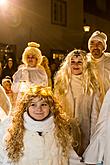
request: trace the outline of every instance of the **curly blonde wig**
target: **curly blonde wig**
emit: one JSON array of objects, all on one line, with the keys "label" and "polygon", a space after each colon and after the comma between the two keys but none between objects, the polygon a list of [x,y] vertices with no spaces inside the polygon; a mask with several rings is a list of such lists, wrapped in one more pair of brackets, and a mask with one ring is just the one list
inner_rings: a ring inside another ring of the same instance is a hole
[{"label": "curly blonde wig", "polygon": [[[74,147],[78,146],[78,142],[76,137],[75,134],[77,134],[73,131],[73,124],[74,126],[76,132],[77,125],[76,122],[73,123],[63,116],[63,114],[60,114],[60,110],[61,106],[58,103],[54,97],[52,92],[49,87],[41,87],[33,86],[35,87],[31,87],[27,93],[24,96],[22,100],[19,104],[17,110],[13,113],[12,117],[12,121],[7,133],[5,141],[6,143],[6,148],[8,157],[12,162],[16,162],[19,161],[20,157],[23,156],[24,147],[23,140],[24,132],[25,130],[23,122],[23,115],[26,110],[26,106],[27,108],[29,104],[35,97],[40,97],[46,100],[50,107],[50,109],[54,117],[55,129],[55,137],[58,143],[58,145],[62,146],[62,153],[64,156],[68,156],[68,152],[70,149],[70,147]],[[78,129],[77,129],[78,131],[80,130]]]},{"label": "curly blonde wig", "polygon": [[37,61],[37,65],[41,63],[42,61],[42,55],[40,49],[39,50],[40,45],[34,42],[29,42],[28,45],[28,47],[26,47],[22,55],[22,62],[27,65],[27,56],[30,55],[34,55],[36,57]]}]

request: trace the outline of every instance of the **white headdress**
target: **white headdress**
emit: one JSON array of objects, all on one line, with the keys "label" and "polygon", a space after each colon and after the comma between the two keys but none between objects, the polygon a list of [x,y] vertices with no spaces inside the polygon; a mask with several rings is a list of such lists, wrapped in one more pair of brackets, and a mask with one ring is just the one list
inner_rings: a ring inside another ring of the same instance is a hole
[{"label": "white headdress", "polygon": [[107,46],[106,41],[107,43],[107,35],[104,33],[99,31],[95,31],[91,36],[89,39],[88,43],[88,47],[90,51],[90,44],[92,40],[96,40],[100,41],[103,45],[104,46],[104,50],[106,50]]}]

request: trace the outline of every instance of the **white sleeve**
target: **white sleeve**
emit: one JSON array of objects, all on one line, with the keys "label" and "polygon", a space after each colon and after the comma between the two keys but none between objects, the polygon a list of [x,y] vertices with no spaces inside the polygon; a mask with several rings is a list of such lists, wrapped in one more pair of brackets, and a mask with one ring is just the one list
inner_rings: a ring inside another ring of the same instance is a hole
[{"label": "white sleeve", "polygon": [[92,107],[91,118],[91,136],[92,136],[95,130],[95,128],[98,118],[101,106],[101,102],[99,97],[96,95],[94,95]]},{"label": "white sleeve", "polygon": [[69,165],[86,165],[84,164],[86,163],[82,162],[81,161],[82,158],[78,156],[76,152],[73,150],[71,150],[69,160]]},{"label": "white sleeve", "polygon": [[41,77],[42,82],[41,85],[44,86],[48,86],[48,77],[46,72],[43,66],[39,66],[37,70],[37,73],[39,77]]},{"label": "white sleeve", "polygon": [[15,93],[19,93],[21,86],[21,82],[29,82],[29,74],[27,69],[25,68],[21,69],[19,69],[13,76],[13,80],[12,87],[11,87],[13,92]]},{"label": "white sleeve", "polygon": [[[83,155],[83,156],[85,163],[90,164],[96,164],[102,162],[104,158],[105,147],[105,143],[107,143],[106,136],[107,125],[108,117],[110,121],[110,115],[108,115],[108,113],[110,110],[110,91],[109,89],[104,99],[100,112],[97,124],[96,123],[95,131],[92,137],[91,138],[90,143]],[[109,139],[108,142],[109,144]]]},{"label": "white sleeve", "polygon": [[14,93],[18,93],[19,91],[19,84],[22,74],[21,70],[19,70],[16,72],[15,73],[13,76],[13,82],[11,88]]}]

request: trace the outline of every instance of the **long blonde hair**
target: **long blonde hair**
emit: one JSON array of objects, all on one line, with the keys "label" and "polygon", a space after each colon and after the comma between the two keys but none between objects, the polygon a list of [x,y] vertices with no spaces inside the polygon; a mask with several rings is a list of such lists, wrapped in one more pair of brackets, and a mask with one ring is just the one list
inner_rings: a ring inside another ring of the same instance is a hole
[{"label": "long blonde hair", "polygon": [[[82,58],[83,65],[82,68],[83,66],[82,75],[82,86],[85,94],[91,95],[89,94],[96,92],[101,89],[100,82],[99,84],[97,72],[95,68],[93,68],[93,64],[91,62],[88,58],[87,53],[85,51],[78,49],[74,49],[76,50],[71,51],[66,57],[59,70],[56,74],[54,78],[54,90],[56,94],[57,89],[59,90],[62,95],[67,93],[68,91],[69,84],[71,81],[72,74],[71,71],[71,59],[73,56],[80,55]],[[61,85],[59,88],[60,83]]]},{"label": "long blonde hair", "polygon": [[[64,156],[68,156],[69,151],[71,146],[75,147],[78,146],[78,141],[74,138],[75,136],[73,135],[73,123],[69,120],[62,115],[64,114],[60,114],[60,109],[61,107],[54,97],[52,92],[49,87],[41,87],[33,86],[35,87],[31,87],[28,92],[24,95],[24,97],[20,103],[19,104],[17,109],[12,116],[12,121],[5,139],[6,145],[7,154],[9,159],[13,162],[18,162],[21,156],[23,156],[24,148],[23,139],[25,130],[23,122],[23,115],[26,110],[26,108],[33,98],[37,97],[41,97],[45,99],[49,105],[50,107],[50,109],[54,117],[55,129],[55,137],[58,143],[62,148],[62,152]],[[75,120],[74,125],[75,130],[76,130],[77,126],[77,122]],[[74,133],[75,135],[76,133],[74,131]],[[80,130],[78,129],[77,129],[78,131]],[[80,132],[79,135],[80,137]]]},{"label": "long blonde hair", "polygon": [[[62,95],[66,95],[64,94],[68,93],[69,85],[71,81],[72,76],[71,69],[71,60],[73,56],[80,55],[82,58],[83,64],[83,68],[85,68],[87,60],[86,57],[86,52],[79,49],[74,49],[76,50],[71,51],[66,57],[64,61],[63,61],[59,70],[59,72],[58,70],[54,78],[54,88],[55,96],[57,91],[59,91],[57,92],[61,94]],[[58,86],[61,85],[60,87]]]}]

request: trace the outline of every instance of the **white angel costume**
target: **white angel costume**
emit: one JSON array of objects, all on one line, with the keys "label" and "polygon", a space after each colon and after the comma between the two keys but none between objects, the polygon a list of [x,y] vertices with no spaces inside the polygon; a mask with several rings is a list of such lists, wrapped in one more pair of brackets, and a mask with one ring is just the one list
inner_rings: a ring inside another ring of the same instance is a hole
[{"label": "white angel costume", "polygon": [[[18,68],[18,70],[13,76],[13,81],[12,88],[13,92],[17,94],[17,101],[19,101],[22,97],[27,89],[34,85],[43,86],[48,86],[48,78],[45,69],[40,65],[42,61],[42,56],[41,52],[39,48],[40,45],[34,42],[29,42],[28,45],[28,47],[26,47],[22,55],[22,61],[24,65],[22,67]],[[34,58],[36,61],[30,65],[30,61],[27,59],[35,57]],[[31,55],[32,57],[28,57]]]},{"label": "white angel costume", "polygon": [[[81,157],[78,156],[74,150],[71,151],[69,159],[66,158],[62,156],[62,148],[57,145],[55,136],[54,132],[55,128],[55,125],[53,121],[53,117],[52,116],[46,120],[42,121],[43,122],[35,121],[27,115],[26,111],[24,114],[24,123],[25,131],[23,140],[24,144],[24,153],[23,155],[18,162],[14,163],[9,160],[7,156],[6,152],[4,149],[5,145],[3,137],[6,131],[7,126],[9,123],[9,119],[8,119],[1,124],[3,125],[0,125],[0,165],[74,165],[86,165],[82,162],[80,162],[81,158]],[[40,133],[37,132],[42,132],[42,136],[38,134]]]},{"label": "white angel costume", "polygon": [[95,164],[103,162],[103,165],[110,165],[110,89],[109,89],[104,99],[100,113],[98,121],[96,125],[95,132],[92,137],[89,145],[84,154],[83,153],[84,162],[88,164]]},{"label": "white angel costume", "polygon": [[27,67],[27,66],[20,69],[13,75],[13,80],[12,89],[14,93],[18,93],[18,97],[17,100],[18,100],[22,97],[21,93],[24,94],[26,90],[32,86],[37,85],[44,86],[48,86],[48,78],[46,73],[43,67],[38,65],[38,66],[31,68],[32,67]]}]

